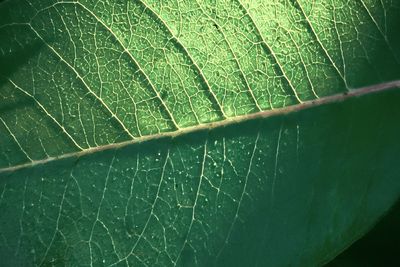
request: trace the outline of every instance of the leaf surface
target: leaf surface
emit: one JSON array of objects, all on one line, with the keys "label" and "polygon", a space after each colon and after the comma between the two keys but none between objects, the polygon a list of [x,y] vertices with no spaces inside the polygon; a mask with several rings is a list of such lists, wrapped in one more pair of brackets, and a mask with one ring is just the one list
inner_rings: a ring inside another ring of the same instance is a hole
[{"label": "leaf surface", "polygon": [[400,195],[398,159],[400,155],[398,92],[390,89],[400,86],[400,41],[397,26],[400,20],[400,5],[392,1],[242,1],[49,1],[19,0],[0,3],[0,252],[5,266],[25,265],[54,266],[195,266],[315,266],[327,261],[368,230]]}]

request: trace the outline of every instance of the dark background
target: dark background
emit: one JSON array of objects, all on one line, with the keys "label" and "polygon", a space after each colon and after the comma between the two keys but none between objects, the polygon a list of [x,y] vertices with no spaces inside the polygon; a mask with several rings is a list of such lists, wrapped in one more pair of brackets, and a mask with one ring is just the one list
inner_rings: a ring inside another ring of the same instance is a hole
[{"label": "dark background", "polygon": [[330,263],[324,266],[327,267],[400,267],[400,200],[392,209],[391,209],[387,215],[382,218],[380,222],[366,235],[361,239],[357,241],[351,246],[338,256]]}]

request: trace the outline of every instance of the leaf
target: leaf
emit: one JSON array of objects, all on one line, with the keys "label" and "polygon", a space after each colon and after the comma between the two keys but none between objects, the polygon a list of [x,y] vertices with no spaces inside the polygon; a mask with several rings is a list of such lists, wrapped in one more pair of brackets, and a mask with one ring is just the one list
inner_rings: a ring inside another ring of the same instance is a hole
[{"label": "leaf", "polygon": [[0,243],[0,254],[3,266],[168,266],[172,265],[185,266],[311,266],[320,265],[329,260],[367,231],[390,207],[400,195],[398,159],[400,155],[399,91],[390,89],[399,87],[400,43],[397,27],[400,17],[400,5],[391,1],[261,1],[83,1],[17,0],[0,3]]}]

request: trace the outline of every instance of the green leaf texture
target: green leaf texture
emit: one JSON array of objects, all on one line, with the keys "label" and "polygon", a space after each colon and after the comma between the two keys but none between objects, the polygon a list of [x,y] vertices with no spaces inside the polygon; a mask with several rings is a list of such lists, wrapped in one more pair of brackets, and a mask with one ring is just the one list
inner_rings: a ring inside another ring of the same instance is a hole
[{"label": "green leaf texture", "polygon": [[329,260],[368,230],[400,196],[400,156],[399,91],[390,89],[400,86],[400,2],[387,0],[258,1],[254,0],[211,1],[91,0],[67,1],[37,0],[17,0],[0,3],[0,266],[318,266]]}]

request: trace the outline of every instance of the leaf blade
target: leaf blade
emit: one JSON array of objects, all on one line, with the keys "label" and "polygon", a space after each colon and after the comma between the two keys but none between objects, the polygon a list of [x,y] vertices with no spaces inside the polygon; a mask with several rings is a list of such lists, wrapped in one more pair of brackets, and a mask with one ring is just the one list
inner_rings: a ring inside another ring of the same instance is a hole
[{"label": "leaf blade", "polygon": [[[8,255],[6,265],[130,265],[149,266],[236,265],[309,266],[324,262],[367,230],[399,196],[398,169],[395,160],[398,154],[398,91],[386,89],[398,87],[399,45],[395,28],[399,18],[399,5],[388,1],[330,2],[308,3],[304,1],[238,1],[230,3],[139,1],[135,2],[103,1],[55,1],[8,1],[1,5],[0,36],[4,42],[0,43],[0,139],[0,212],[8,215],[0,218],[0,255]],[[372,91],[383,91],[378,94],[355,97]]]}]

